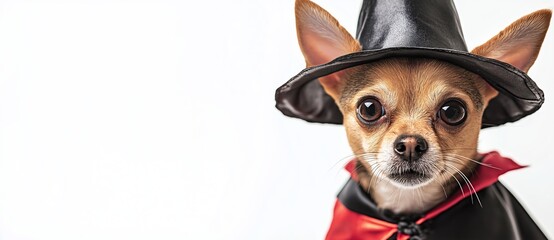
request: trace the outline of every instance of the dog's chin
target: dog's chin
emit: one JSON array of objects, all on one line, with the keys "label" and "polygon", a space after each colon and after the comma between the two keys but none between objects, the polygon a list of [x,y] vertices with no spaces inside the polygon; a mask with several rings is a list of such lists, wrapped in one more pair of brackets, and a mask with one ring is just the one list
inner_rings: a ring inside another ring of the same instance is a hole
[{"label": "dog's chin", "polygon": [[414,169],[409,169],[401,172],[397,172],[389,173],[387,177],[390,181],[393,184],[400,188],[417,188],[425,185],[432,181],[433,177],[430,175]]}]

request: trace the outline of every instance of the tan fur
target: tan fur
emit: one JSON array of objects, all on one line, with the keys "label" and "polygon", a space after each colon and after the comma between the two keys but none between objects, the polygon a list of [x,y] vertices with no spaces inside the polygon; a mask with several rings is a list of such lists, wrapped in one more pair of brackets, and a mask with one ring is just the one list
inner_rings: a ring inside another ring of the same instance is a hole
[{"label": "tan fur", "polygon": [[[480,158],[476,150],[483,112],[489,101],[499,93],[478,75],[453,65],[435,60],[415,58],[391,58],[355,67],[319,79],[325,90],[336,102],[344,116],[343,122],[351,148],[357,157],[357,167],[359,182],[372,196],[379,207],[388,209],[398,213],[422,213],[441,202],[464,181],[462,175],[469,177]],[[299,43],[308,66],[323,64],[339,56],[360,50],[360,45],[332,16],[320,7],[307,0],[296,0],[297,27]],[[515,22],[486,43],[474,49],[473,53],[507,62],[525,71],[529,70],[536,58],[548,27],[551,14],[550,10],[542,10],[526,16]],[[402,134],[419,134],[428,142],[428,150],[417,162],[424,166],[430,178],[413,186],[395,182],[388,177],[394,164],[400,162],[393,149],[393,142]],[[464,123],[458,126],[450,126],[437,117],[437,113],[445,101],[453,98],[463,101],[467,109],[467,117]],[[361,122],[357,116],[357,108],[360,100],[368,97],[378,99],[385,108],[385,115],[374,124],[368,125]]]},{"label": "tan fur", "polygon": [[[319,65],[330,61],[337,57],[361,50],[359,42],[352,37],[339,23],[332,15],[316,4],[308,0],[296,0],[295,9],[297,33],[299,45],[306,60],[307,66]],[[327,92],[331,95],[337,96],[338,92],[335,89],[341,88],[339,79],[343,77],[346,71],[340,71],[319,79]]]},{"label": "tan fur", "polygon": [[548,9],[543,9],[527,15],[514,22],[484,44],[475,48],[471,52],[475,54],[495,59],[509,63],[526,73],[536,60],[539,51],[546,34],[551,19],[552,11]]},{"label": "tan fur", "polygon": [[[340,107],[344,117],[344,124],[350,145],[356,155],[362,155],[366,153],[376,153],[378,154],[358,158],[363,168],[359,168],[360,181],[362,186],[370,192],[379,207],[391,209],[396,212],[413,213],[427,210],[443,200],[456,184],[451,175],[457,176],[458,180],[464,182],[454,168],[469,176],[474,165],[466,160],[460,161],[460,157],[478,159],[476,148],[484,106],[477,107],[466,92],[460,89],[461,85],[477,89],[483,80],[476,75],[454,66],[436,61],[424,59],[390,59],[367,65],[365,71],[361,68],[348,81],[362,81],[366,83],[358,92],[347,100],[343,99]],[[401,134],[418,134],[423,136],[429,144],[429,156],[419,161],[427,161],[433,166],[435,178],[428,184],[414,188],[398,186],[389,182],[386,176],[379,176],[379,172],[386,171],[390,163],[386,159],[391,159],[393,141]],[[376,127],[362,126],[356,116],[357,100],[366,96],[381,98],[387,112],[387,119]],[[454,129],[440,122],[436,117],[437,110],[445,100],[456,96],[468,104],[468,119],[463,126]],[[451,154],[461,156],[454,159]]]}]

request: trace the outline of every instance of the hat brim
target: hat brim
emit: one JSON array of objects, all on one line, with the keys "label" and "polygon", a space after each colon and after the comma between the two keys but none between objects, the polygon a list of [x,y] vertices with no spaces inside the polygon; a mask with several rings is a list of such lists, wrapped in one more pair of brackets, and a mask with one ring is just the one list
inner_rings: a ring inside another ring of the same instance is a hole
[{"label": "hat brim", "polygon": [[328,63],[307,68],[303,70],[276,90],[276,107],[284,114],[288,116],[302,119],[311,122],[342,124],[343,118],[342,114],[331,97],[325,93],[317,78],[348,68],[387,58],[398,57],[427,58],[444,61],[463,68],[480,76],[499,92],[498,96],[491,100],[483,115],[482,128],[497,126],[510,122],[514,122],[538,110],[544,101],[544,94],[527,74],[509,64],[493,59],[487,58],[469,53],[455,50],[417,47],[398,47],[373,50],[365,50],[342,56]]}]

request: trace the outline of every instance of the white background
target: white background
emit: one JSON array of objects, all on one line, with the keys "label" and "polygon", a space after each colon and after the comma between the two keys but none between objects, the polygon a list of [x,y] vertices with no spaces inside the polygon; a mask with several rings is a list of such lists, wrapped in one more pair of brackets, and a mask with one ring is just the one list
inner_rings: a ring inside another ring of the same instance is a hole
[{"label": "white background", "polygon": [[[303,68],[304,62],[296,42],[292,1],[235,1],[97,0],[59,1],[0,0],[0,239],[15,240],[133,239],[323,239],[329,223],[336,194],[347,176],[341,169],[342,159],[350,154],[342,127],[309,123],[285,117],[274,108],[274,90]],[[554,176],[553,136],[554,97],[554,37],[552,31],[547,35],[541,54],[530,75],[546,93],[546,102],[540,111],[516,123],[483,131],[480,143],[481,151],[496,150],[532,167],[501,177],[547,233],[554,237]],[[456,1],[469,48],[484,42],[517,18],[538,9],[552,7],[554,1],[487,0],[483,1]],[[349,31],[354,32],[361,0],[318,0],[317,2],[338,18]]]}]

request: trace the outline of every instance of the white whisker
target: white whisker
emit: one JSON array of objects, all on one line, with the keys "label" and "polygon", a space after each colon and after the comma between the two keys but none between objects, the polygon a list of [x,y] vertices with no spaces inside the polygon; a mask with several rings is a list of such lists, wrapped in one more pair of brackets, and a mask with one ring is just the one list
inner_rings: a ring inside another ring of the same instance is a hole
[{"label": "white whisker", "polygon": [[450,166],[449,164],[445,165],[451,167],[456,171],[457,171],[460,176],[465,180],[467,184],[473,192],[475,195],[480,206],[482,207],[482,204],[478,195],[473,185],[467,176],[457,168],[454,166]]},{"label": "white whisker", "polygon": [[458,154],[450,153],[446,153],[443,155],[450,157],[455,160],[468,160],[477,164],[487,167],[492,168],[497,170],[501,170],[501,169],[490,164],[486,164],[475,160]]}]

